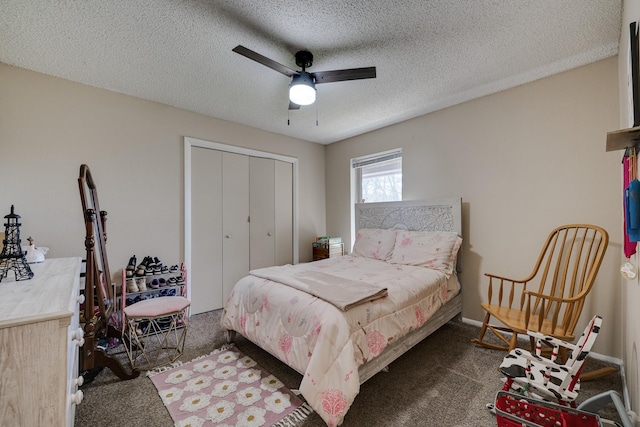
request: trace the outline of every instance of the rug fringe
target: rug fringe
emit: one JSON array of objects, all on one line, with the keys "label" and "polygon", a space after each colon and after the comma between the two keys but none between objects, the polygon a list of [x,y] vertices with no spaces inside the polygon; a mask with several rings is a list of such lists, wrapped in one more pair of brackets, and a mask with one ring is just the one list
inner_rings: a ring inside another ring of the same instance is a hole
[{"label": "rug fringe", "polygon": [[[186,362],[177,361],[170,364],[160,367],[155,368],[146,372],[146,376],[150,377],[154,376],[163,372],[180,366]],[[199,356],[186,363],[187,363],[205,358],[230,349],[235,347],[233,343],[229,344],[223,344],[219,349],[214,349],[211,353]]]},{"label": "rug fringe", "polygon": [[314,412],[307,402],[305,402],[294,411],[278,422],[272,425],[272,427],[295,427],[305,420],[308,416]]},{"label": "rug fringe", "polygon": [[154,376],[163,372],[174,368],[182,365],[184,363],[181,361],[177,361],[170,364],[161,367],[157,367],[153,369],[147,371],[146,374],[149,378],[150,377]]}]

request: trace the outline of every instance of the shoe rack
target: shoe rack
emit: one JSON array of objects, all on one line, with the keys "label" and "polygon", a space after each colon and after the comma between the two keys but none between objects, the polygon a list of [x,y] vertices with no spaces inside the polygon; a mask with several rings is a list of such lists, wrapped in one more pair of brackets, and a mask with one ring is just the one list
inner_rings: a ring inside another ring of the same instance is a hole
[{"label": "shoe rack", "polygon": [[185,264],[181,263],[179,266],[175,265],[164,270],[162,268],[153,270],[146,269],[144,275],[138,275],[139,269],[137,269],[127,277],[128,270],[131,271],[130,267],[122,269],[122,284],[120,293],[117,297],[121,312],[119,318],[120,322],[122,319],[122,310],[129,305],[142,300],[147,299],[169,296],[180,296],[187,297],[187,272]]}]

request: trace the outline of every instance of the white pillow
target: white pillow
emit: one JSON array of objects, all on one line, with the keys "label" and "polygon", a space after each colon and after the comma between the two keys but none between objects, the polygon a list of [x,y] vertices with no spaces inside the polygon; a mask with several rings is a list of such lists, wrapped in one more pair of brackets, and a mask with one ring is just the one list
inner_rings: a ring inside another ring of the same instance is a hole
[{"label": "white pillow", "polygon": [[396,240],[391,259],[389,260],[391,263],[420,266],[438,270],[450,275],[453,271],[457,254],[463,240],[454,232],[439,232],[398,230],[396,234]]},{"label": "white pillow", "polygon": [[390,258],[394,248],[396,240],[396,229],[360,229],[357,233],[352,252],[359,256],[386,261]]}]

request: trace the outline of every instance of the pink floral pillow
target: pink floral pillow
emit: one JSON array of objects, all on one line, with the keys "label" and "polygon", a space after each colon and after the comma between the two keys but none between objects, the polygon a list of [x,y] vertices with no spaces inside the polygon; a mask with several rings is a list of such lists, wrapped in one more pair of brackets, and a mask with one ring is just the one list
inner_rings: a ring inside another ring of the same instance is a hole
[{"label": "pink floral pillow", "polygon": [[396,229],[360,229],[357,233],[353,249],[353,253],[360,256],[380,260],[388,260],[393,252],[396,240]]},{"label": "pink floral pillow", "polygon": [[454,232],[437,232],[397,230],[395,245],[390,263],[420,266],[438,270],[450,275],[453,271],[457,254],[463,240]]}]

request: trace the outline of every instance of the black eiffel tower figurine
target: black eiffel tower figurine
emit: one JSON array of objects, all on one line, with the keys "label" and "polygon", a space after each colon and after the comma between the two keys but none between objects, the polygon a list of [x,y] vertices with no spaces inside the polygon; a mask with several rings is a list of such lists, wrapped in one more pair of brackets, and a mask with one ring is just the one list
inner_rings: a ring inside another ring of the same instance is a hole
[{"label": "black eiffel tower figurine", "polygon": [[34,274],[31,270],[26,261],[25,255],[21,247],[21,241],[19,231],[20,223],[17,221],[22,217],[14,213],[14,206],[12,205],[10,214],[5,216],[7,220],[5,224],[5,238],[3,241],[3,248],[0,254],[0,281],[7,276],[8,271],[13,270],[15,274],[16,281],[24,280],[28,280],[32,278]]}]

